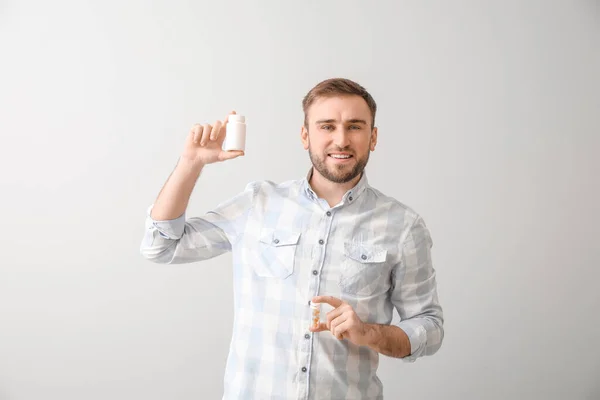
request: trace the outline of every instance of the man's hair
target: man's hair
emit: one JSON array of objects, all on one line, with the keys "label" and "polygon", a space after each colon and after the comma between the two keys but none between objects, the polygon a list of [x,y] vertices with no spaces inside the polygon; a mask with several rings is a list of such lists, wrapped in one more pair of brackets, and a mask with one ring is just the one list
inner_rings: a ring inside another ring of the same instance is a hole
[{"label": "man's hair", "polygon": [[373,98],[365,88],[359,84],[351,80],[343,78],[332,78],[320,82],[307,93],[302,102],[304,114],[304,123],[306,128],[308,128],[307,112],[310,106],[318,99],[324,97],[330,97],[348,95],[357,95],[363,98],[366,102],[372,114],[372,124],[371,128],[373,128],[375,123],[375,116],[377,108],[376,103]]}]

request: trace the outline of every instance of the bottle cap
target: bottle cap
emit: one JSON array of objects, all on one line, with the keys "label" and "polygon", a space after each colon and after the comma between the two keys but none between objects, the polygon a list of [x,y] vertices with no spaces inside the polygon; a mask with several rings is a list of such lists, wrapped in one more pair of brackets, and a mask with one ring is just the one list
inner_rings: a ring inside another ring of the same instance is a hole
[{"label": "bottle cap", "polygon": [[245,123],[245,116],[236,114],[232,114],[228,116],[228,122],[232,122]]}]

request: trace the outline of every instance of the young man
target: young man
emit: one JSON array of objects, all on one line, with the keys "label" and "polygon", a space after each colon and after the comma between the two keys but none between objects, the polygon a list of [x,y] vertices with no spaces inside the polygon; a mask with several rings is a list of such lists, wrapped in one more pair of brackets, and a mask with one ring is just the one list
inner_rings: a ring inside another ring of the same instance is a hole
[{"label": "young man", "polygon": [[[303,99],[305,119],[300,138],[313,164],[306,178],[277,184],[267,181],[250,183],[243,192],[202,216],[186,219],[185,214],[190,195],[204,165],[243,156],[243,152],[223,152],[221,148],[226,132],[226,121],[192,128],[177,166],[148,212],[146,232],[140,251],[146,258],[157,263],[184,263],[206,260],[231,250],[233,258],[235,312],[234,327],[225,376],[224,399],[382,399],[382,384],[376,374],[380,354],[412,361],[422,356],[434,354],[440,347],[444,336],[442,309],[438,301],[436,277],[431,258],[431,238],[422,218],[408,207],[370,186],[364,170],[377,142],[376,103],[363,86],[346,79],[331,79],[319,83]],[[322,323],[316,327],[311,325],[311,301],[323,306]],[[394,308],[398,311],[402,321],[391,326]]]}]

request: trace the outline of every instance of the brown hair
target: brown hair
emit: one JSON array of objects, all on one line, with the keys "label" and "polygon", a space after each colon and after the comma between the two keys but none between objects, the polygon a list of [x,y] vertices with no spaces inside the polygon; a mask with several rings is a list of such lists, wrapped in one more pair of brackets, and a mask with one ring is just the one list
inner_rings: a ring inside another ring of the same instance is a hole
[{"label": "brown hair", "polygon": [[338,95],[357,95],[363,98],[366,102],[372,114],[372,128],[374,127],[376,110],[377,108],[376,103],[373,98],[365,88],[359,84],[351,80],[343,78],[332,78],[320,82],[307,93],[302,102],[303,109],[305,117],[304,120],[305,127],[307,127],[307,111],[312,104],[319,98],[324,97],[332,97]]}]

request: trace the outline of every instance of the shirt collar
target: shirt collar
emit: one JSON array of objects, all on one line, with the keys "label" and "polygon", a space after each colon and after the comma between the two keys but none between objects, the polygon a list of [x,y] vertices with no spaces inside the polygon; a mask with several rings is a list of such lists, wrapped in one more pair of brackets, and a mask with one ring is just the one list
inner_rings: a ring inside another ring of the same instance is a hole
[{"label": "shirt collar", "polygon": [[[360,179],[355,186],[346,192],[342,198],[342,202],[351,202],[355,201],[366,188],[369,187],[368,178],[364,169]],[[318,197],[312,189],[309,183],[313,173],[313,167],[311,167],[308,172],[306,176],[302,181],[303,191],[309,198],[317,201]]]}]

